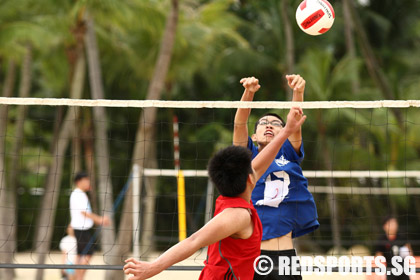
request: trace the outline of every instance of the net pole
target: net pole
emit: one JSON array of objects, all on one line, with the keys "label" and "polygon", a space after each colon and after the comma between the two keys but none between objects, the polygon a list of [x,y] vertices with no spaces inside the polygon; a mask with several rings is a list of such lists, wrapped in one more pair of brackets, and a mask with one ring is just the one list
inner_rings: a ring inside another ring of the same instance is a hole
[{"label": "net pole", "polygon": [[177,181],[177,186],[178,208],[178,214],[179,236],[179,241],[186,239],[187,232],[186,219],[186,214],[185,191],[185,179],[182,171],[180,167],[180,161],[179,138],[179,127],[177,115],[173,117],[174,151],[174,160],[175,168],[178,172]]},{"label": "net pole", "polygon": [[140,184],[139,180],[140,180],[139,168],[138,164],[134,164],[133,169],[133,197],[132,195],[133,203],[133,216],[132,214],[133,220],[133,253],[134,257],[139,257],[140,255],[140,245],[139,241],[140,225]]},{"label": "net pole", "polygon": [[208,179],[207,190],[206,204],[205,219],[205,224],[210,221],[210,220],[212,217],[212,213],[213,209],[212,208],[213,202],[214,190],[213,185],[210,179]]},{"label": "net pole", "polygon": [[186,239],[187,232],[186,223],[186,213],[185,192],[185,181],[184,176],[182,170],[179,170],[178,177],[178,205],[179,225],[179,241]]}]

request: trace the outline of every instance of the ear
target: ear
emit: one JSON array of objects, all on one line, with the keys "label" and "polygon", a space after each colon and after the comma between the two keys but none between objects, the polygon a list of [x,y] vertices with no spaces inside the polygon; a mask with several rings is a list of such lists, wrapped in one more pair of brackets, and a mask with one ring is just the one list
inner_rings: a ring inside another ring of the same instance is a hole
[{"label": "ear", "polygon": [[256,181],[255,174],[253,173],[249,174],[248,173],[247,183],[248,183],[254,186],[256,183]]},{"label": "ear", "polygon": [[252,184],[253,182],[252,174],[248,174],[247,181],[247,183]]},{"label": "ear", "polygon": [[252,141],[256,142],[257,141],[257,137],[256,134],[252,134],[251,138],[252,140]]}]

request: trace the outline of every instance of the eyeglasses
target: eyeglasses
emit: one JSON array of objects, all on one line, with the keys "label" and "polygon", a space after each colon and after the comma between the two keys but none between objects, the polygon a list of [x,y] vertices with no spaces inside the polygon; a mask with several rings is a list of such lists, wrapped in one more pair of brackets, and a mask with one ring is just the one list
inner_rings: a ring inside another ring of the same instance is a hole
[{"label": "eyeglasses", "polygon": [[271,122],[267,120],[262,120],[258,122],[258,125],[265,126],[270,124],[271,125],[275,127],[283,127],[283,123],[281,121],[275,120],[271,121]]}]

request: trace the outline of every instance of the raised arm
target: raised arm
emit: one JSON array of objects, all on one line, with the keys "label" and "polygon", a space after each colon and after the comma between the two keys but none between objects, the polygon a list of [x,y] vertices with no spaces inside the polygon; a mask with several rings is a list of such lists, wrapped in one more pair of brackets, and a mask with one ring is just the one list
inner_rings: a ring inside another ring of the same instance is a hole
[{"label": "raised arm", "polygon": [[287,119],[286,125],[275,137],[264,149],[262,149],[252,162],[252,165],[258,179],[263,175],[275,158],[286,139],[290,137],[294,133],[298,130],[300,130],[302,125],[306,119],[301,108],[293,107],[288,114]]},{"label": "raised arm", "polygon": [[[293,89],[293,97],[292,101],[297,102],[303,102],[304,100],[304,93],[306,81],[299,75],[286,75],[286,77],[288,84],[291,89]],[[300,148],[302,144],[302,134],[301,127],[294,132],[288,138],[291,144],[295,150],[299,155],[300,152]]]},{"label": "raised arm", "polygon": [[[247,124],[251,109],[239,108],[236,112],[234,123],[233,144],[238,146],[247,147],[248,139],[248,126]],[[253,101],[254,94],[260,89],[259,80],[254,77],[250,77],[248,78],[244,78],[240,80],[245,89],[241,99],[241,101]]]},{"label": "raised arm", "polygon": [[131,258],[124,261],[127,263],[124,267],[124,274],[134,274],[128,280],[140,280],[147,279],[161,272],[167,268],[187,258],[196,252],[200,248],[207,246],[241,231],[251,224],[251,218],[249,212],[243,208],[228,208],[219,214],[198,231],[188,238],[173,246],[153,262],[143,262]]}]

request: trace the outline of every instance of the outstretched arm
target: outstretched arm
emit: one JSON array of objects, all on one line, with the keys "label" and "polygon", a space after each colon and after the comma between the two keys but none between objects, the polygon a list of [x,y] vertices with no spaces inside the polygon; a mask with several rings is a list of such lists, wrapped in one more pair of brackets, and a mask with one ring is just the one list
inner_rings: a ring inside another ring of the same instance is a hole
[{"label": "outstretched arm", "polygon": [[243,208],[228,208],[212,219],[202,228],[188,238],[173,246],[153,262],[144,262],[136,260],[132,258],[126,260],[126,264],[123,269],[125,274],[131,274],[134,275],[128,279],[130,280],[140,280],[147,279],[161,272],[172,265],[185,259],[194,254],[197,250],[201,248],[217,242],[238,232],[250,225],[251,219],[249,212]]},{"label": "outstretched arm", "polygon": [[[292,101],[297,102],[303,102],[304,100],[304,93],[306,81],[299,75],[286,75],[286,77],[288,84],[291,89],[293,89],[293,97]],[[299,154],[300,152],[300,148],[302,144],[302,134],[301,127],[294,132],[288,138],[295,151]]]},{"label": "outstretched arm", "polygon": [[81,211],[82,215],[83,215],[88,218],[92,219],[93,221],[96,225],[105,226],[109,226],[110,224],[110,220],[108,216],[100,216],[93,213],[85,212],[86,211]]},{"label": "outstretched arm", "polygon": [[303,113],[302,109],[297,107],[292,107],[287,117],[287,121],[286,125],[275,137],[266,147],[259,152],[252,162],[252,165],[258,179],[263,175],[275,158],[284,142],[285,142],[287,138],[298,130],[300,130],[302,125],[306,119],[306,117]]},{"label": "outstretched arm", "polygon": [[[243,108],[239,108],[236,112],[234,123],[233,144],[238,146],[247,147],[248,139],[248,128],[247,124],[251,109]],[[250,77],[248,78],[244,78],[240,80],[245,89],[241,99],[241,101],[253,101],[254,94],[260,89],[259,80],[254,77]]]}]

